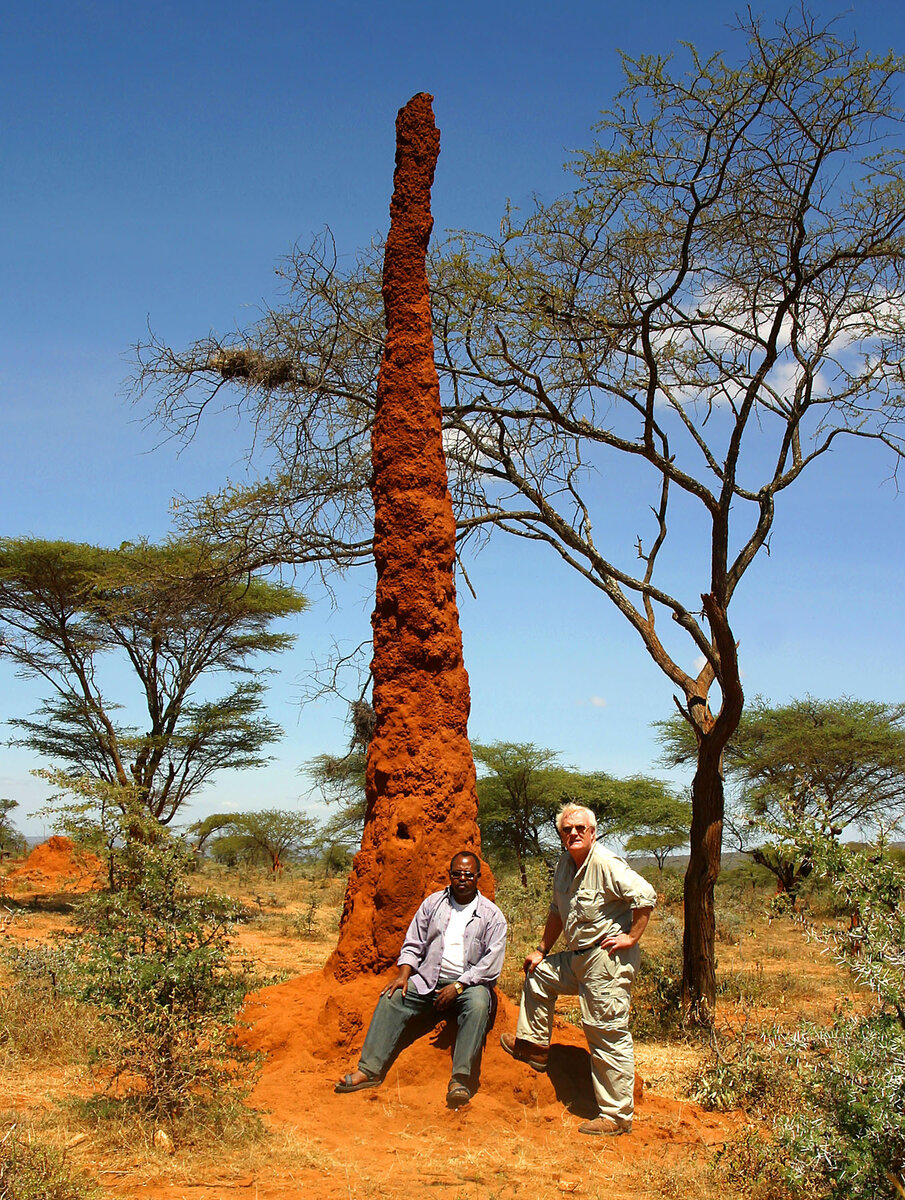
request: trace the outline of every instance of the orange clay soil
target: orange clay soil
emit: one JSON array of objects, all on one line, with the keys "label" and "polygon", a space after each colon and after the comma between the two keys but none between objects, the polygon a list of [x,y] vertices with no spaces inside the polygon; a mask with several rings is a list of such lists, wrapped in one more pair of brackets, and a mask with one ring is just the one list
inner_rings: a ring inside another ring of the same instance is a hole
[{"label": "orange clay soil", "polygon": [[[501,995],[495,1026],[489,1033],[479,1089],[469,1106],[455,1112],[445,1108],[445,1094],[450,1072],[451,1033],[442,1027],[403,1050],[380,1088],[344,1095],[334,1094],[333,1084],[355,1064],[378,993],[389,977],[366,976],[341,984],[324,972],[314,972],[255,993],[246,1004],[246,1044],[268,1056],[250,1103],[264,1112],[272,1128],[290,1127],[305,1150],[306,1167],[293,1173],[299,1192],[326,1197],[384,1195],[401,1198],[428,1183],[434,1196],[551,1195],[574,1190],[578,1195],[650,1196],[644,1181],[653,1163],[659,1170],[665,1159],[676,1166],[705,1147],[723,1143],[741,1117],[706,1113],[695,1105],[645,1092],[637,1079],[635,1128],[630,1138],[593,1138],[577,1134],[578,1123],[595,1114],[588,1055],[581,1029],[557,1021],[548,1075],[541,1075],[508,1057],[499,1046],[499,1032],[515,1029],[516,1007]],[[259,1170],[254,1179],[261,1198],[289,1195]]]},{"label": "orange clay soil", "polygon": [[[429,95],[420,92],[399,111],[396,124],[397,146],[390,228],[385,250],[383,289],[387,334],[378,383],[372,442],[376,592],[373,617],[373,704],[377,722],[367,757],[365,830],[346,893],[338,945],[330,966],[342,980],[389,966],[395,959],[411,916],[426,895],[446,884],[449,859],[460,848],[480,849],[474,764],[466,731],[470,700],[454,586],[455,527],[442,443],[439,386],[433,355],[430,298],[424,260],[432,226],[430,192],[440,144]],[[485,865],[481,880],[482,890],[493,896],[493,878]]]},{"label": "orange clay soil", "polygon": [[104,866],[94,854],[78,850],[69,838],[53,835],[49,840],[35,847],[24,861],[13,869],[6,877],[5,884],[13,891],[39,894],[88,892],[102,886],[104,882]]}]

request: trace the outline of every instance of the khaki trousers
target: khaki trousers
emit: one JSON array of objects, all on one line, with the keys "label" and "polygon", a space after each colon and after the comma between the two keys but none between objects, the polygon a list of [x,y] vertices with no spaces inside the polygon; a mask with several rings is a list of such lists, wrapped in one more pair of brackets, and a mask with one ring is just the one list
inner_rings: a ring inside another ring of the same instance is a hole
[{"label": "khaki trousers", "polygon": [[591,1055],[592,1081],[600,1114],[621,1123],[631,1122],[633,1114],[634,1060],[632,1037],[628,1028],[630,997],[638,955],[636,948],[615,958],[599,947],[581,954],[568,951],[549,956],[526,977],[521,1000],[516,1036],[539,1045],[550,1044],[556,998],[561,994],[578,995],[582,1024]]}]

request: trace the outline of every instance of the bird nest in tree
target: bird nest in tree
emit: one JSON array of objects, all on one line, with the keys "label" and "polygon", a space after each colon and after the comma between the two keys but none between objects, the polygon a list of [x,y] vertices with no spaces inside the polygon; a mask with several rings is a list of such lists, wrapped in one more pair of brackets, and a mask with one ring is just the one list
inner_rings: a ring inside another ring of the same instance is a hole
[{"label": "bird nest in tree", "polygon": [[295,374],[291,360],[284,357],[270,358],[260,351],[249,347],[221,348],[210,355],[206,365],[226,381],[243,380],[268,390],[285,386],[293,381]]}]

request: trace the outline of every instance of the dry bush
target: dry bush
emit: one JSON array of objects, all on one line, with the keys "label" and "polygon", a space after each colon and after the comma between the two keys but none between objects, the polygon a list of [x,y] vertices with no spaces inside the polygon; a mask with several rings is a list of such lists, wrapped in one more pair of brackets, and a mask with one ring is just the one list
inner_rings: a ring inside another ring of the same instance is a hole
[{"label": "dry bush", "polygon": [[54,1063],[83,1064],[105,1042],[106,1032],[94,1008],[75,999],[62,987],[62,976],[66,969],[66,952],[60,949],[41,947],[29,949],[11,948],[3,956],[5,965],[15,978],[13,982],[0,989],[0,1065],[12,1065],[23,1059],[36,1065]]},{"label": "dry bush", "polygon": [[72,1171],[67,1165],[61,1152],[35,1139],[29,1131],[23,1131],[15,1124],[8,1127],[0,1136],[0,1199],[5,1200],[91,1200],[99,1194],[81,1173]]}]

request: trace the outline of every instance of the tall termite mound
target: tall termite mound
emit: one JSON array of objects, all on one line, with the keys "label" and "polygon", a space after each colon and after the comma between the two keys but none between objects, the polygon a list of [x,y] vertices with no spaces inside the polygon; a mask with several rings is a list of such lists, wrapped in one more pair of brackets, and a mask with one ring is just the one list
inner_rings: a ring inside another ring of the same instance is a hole
[{"label": "tall termite mound", "polygon": [[[368,752],[366,782],[367,812],[362,847],[355,859],[345,899],[338,944],[328,966],[341,979],[384,968],[396,959],[408,921],[425,895],[445,884],[450,856],[461,848],[480,850],[474,765],[466,730],[470,701],[454,587],[455,528],[442,444],[439,385],[433,354],[430,300],[425,261],[432,224],[430,192],[439,151],[439,137],[428,93],[419,93],[400,110],[396,124],[396,165],[383,272],[386,342],[379,376],[372,438],[376,598],[373,616],[373,703],[377,724]],[[485,866],[480,885],[492,895],[493,879]]]}]

